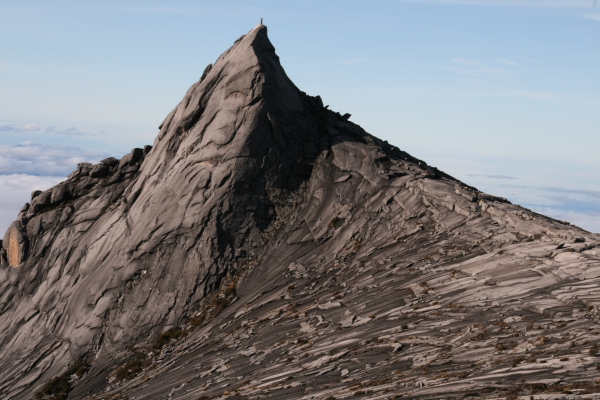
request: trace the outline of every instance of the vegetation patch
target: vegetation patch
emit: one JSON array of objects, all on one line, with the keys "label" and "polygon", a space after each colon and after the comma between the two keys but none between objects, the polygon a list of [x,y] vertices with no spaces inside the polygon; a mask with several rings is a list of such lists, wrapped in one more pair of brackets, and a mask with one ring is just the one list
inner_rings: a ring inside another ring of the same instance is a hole
[{"label": "vegetation patch", "polygon": [[139,374],[147,367],[151,365],[151,360],[146,360],[145,354],[136,353],[133,359],[130,359],[127,363],[120,367],[114,372],[114,376],[117,381],[130,380],[134,378]]},{"label": "vegetation patch", "polygon": [[228,307],[237,295],[236,289],[237,281],[235,278],[227,287],[213,297],[206,305],[201,312],[187,319],[187,323],[189,324],[191,329],[213,320],[227,307]]},{"label": "vegetation patch", "polygon": [[45,385],[43,389],[35,395],[36,399],[51,400],[66,400],[68,395],[72,388],[72,382],[78,379],[88,371],[89,365],[86,363],[81,362],[73,365],[66,371],[62,374],[53,378],[49,383]]},{"label": "vegetation patch", "polygon": [[176,341],[186,336],[189,331],[185,330],[185,331],[181,329],[181,327],[177,326],[172,328],[161,334],[152,347],[156,350],[161,350],[164,346],[172,343],[172,341]]},{"label": "vegetation patch", "polygon": [[125,381],[133,379],[153,364],[151,359],[146,358],[148,353],[158,354],[162,349],[175,343],[185,337],[197,327],[204,323],[214,320],[233,300],[237,296],[236,287],[237,280],[234,279],[230,284],[212,298],[206,305],[201,312],[185,320],[185,326],[176,326],[166,331],[159,336],[153,344],[139,349],[135,351],[130,359],[123,365],[117,368],[111,375],[116,381]]},{"label": "vegetation patch", "polygon": [[517,399],[521,396],[526,395],[534,395],[544,393],[562,393],[567,394],[576,393],[580,395],[585,394],[596,393],[600,391],[600,385],[593,381],[585,381],[581,382],[577,382],[566,384],[558,383],[560,384],[550,384],[550,385],[541,383],[527,384],[517,386],[510,388],[506,394],[508,399],[513,400]]}]

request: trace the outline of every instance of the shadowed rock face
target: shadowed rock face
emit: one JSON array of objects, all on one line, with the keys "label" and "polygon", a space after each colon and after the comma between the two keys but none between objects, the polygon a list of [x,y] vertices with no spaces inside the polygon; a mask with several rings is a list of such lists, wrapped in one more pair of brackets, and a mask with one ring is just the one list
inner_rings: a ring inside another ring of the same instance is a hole
[{"label": "shadowed rock face", "polygon": [[512,385],[501,382],[524,378],[527,382],[555,378],[562,367],[566,377],[586,379],[591,373],[558,360],[555,368],[518,368],[535,347],[537,357],[579,352],[568,357],[585,366],[596,361],[593,355],[580,356],[588,343],[567,344],[564,333],[593,337],[600,269],[599,237],[480,192],[368,134],[344,117],[323,107],[320,97],[311,97],[297,89],[284,72],[262,24],[240,39],[207,70],[163,123],[153,148],[136,149],[120,160],[108,159],[97,165],[81,164],[68,180],[43,193],[36,192],[5,236],[0,256],[0,394],[4,398],[28,398],[77,361],[89,364],[89,371],[71,378],[69,398],[111,398],[116,395],[150,399],[251,397],[292,398],[360,395],[372,398],[397,394],[433,398],[451,391],[459,395],[486,387],[489,393]]}]

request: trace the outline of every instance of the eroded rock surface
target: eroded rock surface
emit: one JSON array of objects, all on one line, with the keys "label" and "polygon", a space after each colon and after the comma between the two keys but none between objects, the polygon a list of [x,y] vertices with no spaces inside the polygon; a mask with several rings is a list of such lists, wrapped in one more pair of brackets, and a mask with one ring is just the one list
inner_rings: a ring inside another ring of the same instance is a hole
[{"label": "eroded rock surface", "polygon": [[66,378],[70,383],[69,398],[197,399],[202,398],[392,398],[396,396],[434,398],[469,395],[493,398],[547,391],[595,392],[599,310],[600,237],[480,192],[367,133],[348,118],[324,107],[319,97],[306,96],[287,78],[262,24],[244,36],[207,69],[163,123],[153,148],[135,149],[121,160],[107,159],[97,165],[81,164],[68,180],[47,191],[35,194],[4,237],[0,259],[0,395],[4,398],[29,398],[78,362],[87,366]]}]

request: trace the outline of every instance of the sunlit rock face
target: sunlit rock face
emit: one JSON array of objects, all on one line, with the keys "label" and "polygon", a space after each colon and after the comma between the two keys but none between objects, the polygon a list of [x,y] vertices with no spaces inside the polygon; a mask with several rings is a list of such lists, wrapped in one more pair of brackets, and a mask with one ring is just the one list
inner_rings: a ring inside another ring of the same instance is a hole
[{"label": "sunlit rock face", "polygon": [[3,238],[0,267],[0,397],[10,399],[41,397],[163,399],[234,398],[389,398],[396,396],[431,398],[471,395],[492,398],[548,392],[595,391],[597,322],[599,317],[600,237],[480,192],[364,131],[345,116],[329,110],[321,101],[300,91],[287,77],[262,24],[239,39],[207,69],[162,124],[154,146],[134,150],[120,160],[109,158],[96,165],[82,164],[68,179],[50,190],[35,194]]},{"label": "sunlit rock face", "polygon": [[26,258],[28,246],[26,234],[24,236],[23,228],[20,222],[16,220],[9,228],[5,234],[2,244],[4,252],[2,253],[5,257],[6,262],[13,267],[18,267],[24,260]]}]

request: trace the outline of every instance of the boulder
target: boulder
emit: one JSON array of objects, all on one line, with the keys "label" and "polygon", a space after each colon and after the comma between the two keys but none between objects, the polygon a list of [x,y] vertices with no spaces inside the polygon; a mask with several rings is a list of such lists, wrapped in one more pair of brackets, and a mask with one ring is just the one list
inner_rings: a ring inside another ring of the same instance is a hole
[{"label": "boulder", "polygon": [[119,160],[113,157],[111,157],[101,160],[101,163],[106,165],[110,167],[113,167],[119,164]]},{"label": "boulder", "polygon": [[89,175],[94,178],[103,178],[107,176],[109,171],[109,167],[106,163],[102,163],[94,165],[90,171]]},{"label": "boulder", "polygon": [[144,153],[143,149],[138,148],[134,148],[130,153],[126,155],[122,158],[121,159],[118,165],[118,169],[121,169],[125,167],[136,163],[140,161],[143,157]]},{"label": "boulder", "polygon": [[64,182],[54,187],[51,192],[50,204],[55,205],[63,202],[67,200],[68,196],[69,196],[68,185],[66,182]]},{"label": "boulder", "polygon": [[40,212],[51,204],[51,200],[53,189],[45,191],[40,194],[34,199],[32,201],[29,208],[28,214],[35,214]]}]

